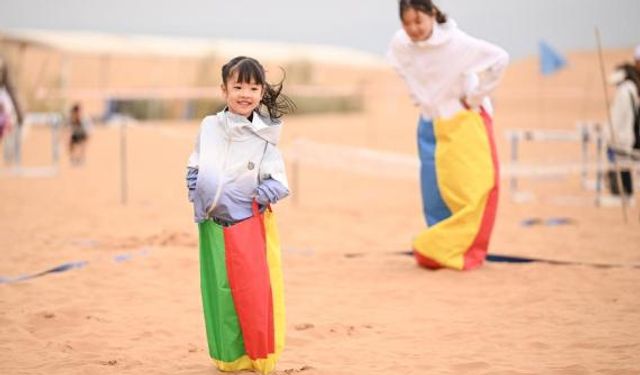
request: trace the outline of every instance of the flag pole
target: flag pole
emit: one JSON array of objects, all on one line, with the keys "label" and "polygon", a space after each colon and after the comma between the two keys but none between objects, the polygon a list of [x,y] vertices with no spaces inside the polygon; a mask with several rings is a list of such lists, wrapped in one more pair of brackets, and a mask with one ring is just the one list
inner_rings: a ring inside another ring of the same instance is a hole
[{"label": "flag pole", "polygon": [[[602,49],[600,32],[598,27],[596,25],[595,32],[601,75],[603,86],[603,90],[607,114],[610,138],[613,144],[617,144],[617,139],[615,130],[613,126],[609,100],[607,92],[607,85],[603,54]],[[621,169],[615,154],[612,159],[616,176],[616,181],[621,198],[624,223],[628,223],[627,203],[622,180]]]}]

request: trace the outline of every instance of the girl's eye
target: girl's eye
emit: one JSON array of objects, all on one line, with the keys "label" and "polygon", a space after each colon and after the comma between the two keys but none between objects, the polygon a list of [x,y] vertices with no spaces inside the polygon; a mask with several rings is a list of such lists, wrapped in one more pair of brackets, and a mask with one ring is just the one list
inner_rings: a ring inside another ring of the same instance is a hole
[{"label": "girl's eye", "polygon": [[242,89],[241,88],[241,86],[237,85],[232,87],[235,89],[238,90]]}]

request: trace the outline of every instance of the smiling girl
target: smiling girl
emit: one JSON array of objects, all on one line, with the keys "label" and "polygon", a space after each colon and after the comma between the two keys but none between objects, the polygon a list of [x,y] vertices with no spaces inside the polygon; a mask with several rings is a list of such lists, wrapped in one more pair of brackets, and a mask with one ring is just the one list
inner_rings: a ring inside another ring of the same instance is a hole
[{"label": "smiling girl", "polygon": [[294,108],[293,103],[281,93],[282,84],[271,85],[266,81],[264,68],[256,59],[241,56],[233,59],[223,66],[221,87],[226,106],[225,110],[203,119],[195,148],[188,161],[187,184],[199,232],[201,288],[209,352],[216,366],[223,371],[255,370],[265,374],[272,371],[284,344],[284,309],[279,239],[270,205],[289,195],[284,163],[276,146],[279,140],[282,124],[280,117]]}]

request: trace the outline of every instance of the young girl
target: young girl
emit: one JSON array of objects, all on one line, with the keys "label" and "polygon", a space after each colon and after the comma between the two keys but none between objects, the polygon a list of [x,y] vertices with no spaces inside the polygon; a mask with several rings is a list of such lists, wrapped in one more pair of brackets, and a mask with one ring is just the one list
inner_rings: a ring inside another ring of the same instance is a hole
[{"label": "young girl", "polygon": [[414,101],[420,107],[421,115],[418,122],[418,145],[421,164],[421,182],[424,212],[428,228],[417,236],[413,244],[413,250],[419,264],[429,268],[447,267],[460,270],[475,268],[484,261],[495,216],[498,193],[498,165],[493,138],[488,96],[496,87],[508,63],[508,55],[503,49],[465,34],[429,0],[400,0],[399,7],[402,28],[393,37],[388,54],[389,59],[406,83]]},{"label": "young girl", "polygon": [[255,370],[264,373],[272,371],[284,344],[284,309],[279,240],[270,206],[289,194],[284,162],[276,146],[279,140],[282,124],[279,117],[293,109],[293,103],[281,93],[282,84],[271,85],[266,82],[264,69],[258,61],[249,57],[236,57],[223,66],[221,89],[227,105],[224,110],[203,120],[195,148],[188,161],[187,183],[199,230],[201,286],[209,353],[217,367],[223,371]]}]

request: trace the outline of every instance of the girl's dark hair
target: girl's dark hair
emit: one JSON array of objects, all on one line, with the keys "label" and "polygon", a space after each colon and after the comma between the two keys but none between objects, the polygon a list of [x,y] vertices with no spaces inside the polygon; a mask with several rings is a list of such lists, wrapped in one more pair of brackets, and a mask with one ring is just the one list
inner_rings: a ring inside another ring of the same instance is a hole
[{"label": "girl's dark hair", "polygon": [[625,76],[625,80],[628,80],[632,82],[636,85],[637,90],[640,94],[640,74],[634,65],[628,64],[630,63],[626,63],[620,65],[615,68],[618,70],[620,70],[624,72]]},{"label": "girl's dark hair", "polygon": [[413,9],[430,15],[435,17],[436,21],[440,24],[447,22],[447,18],[446,14],[442,13],[436,5],[430,0],[399,0],[399,10],[400,18],[402,19],[405,11],[409,9]]},{"label": "girl's dark hair", "polygon": [[292,100],[282,93],[284,78],[277,84],[269,84],[266,80],[266,75],[263,66],[254,58],[242,56],[238,56],[231,60],[222,67],[222,77],[223,85],[227,85],[228,78],[237,73],[237,82],[244,83],[255,83],[263,86],[264,90],[263,96],[258,109],[259,113],[262,105],[265,107],[271,120],[279,119],[282,115],[293,112],[296,107]]}]

